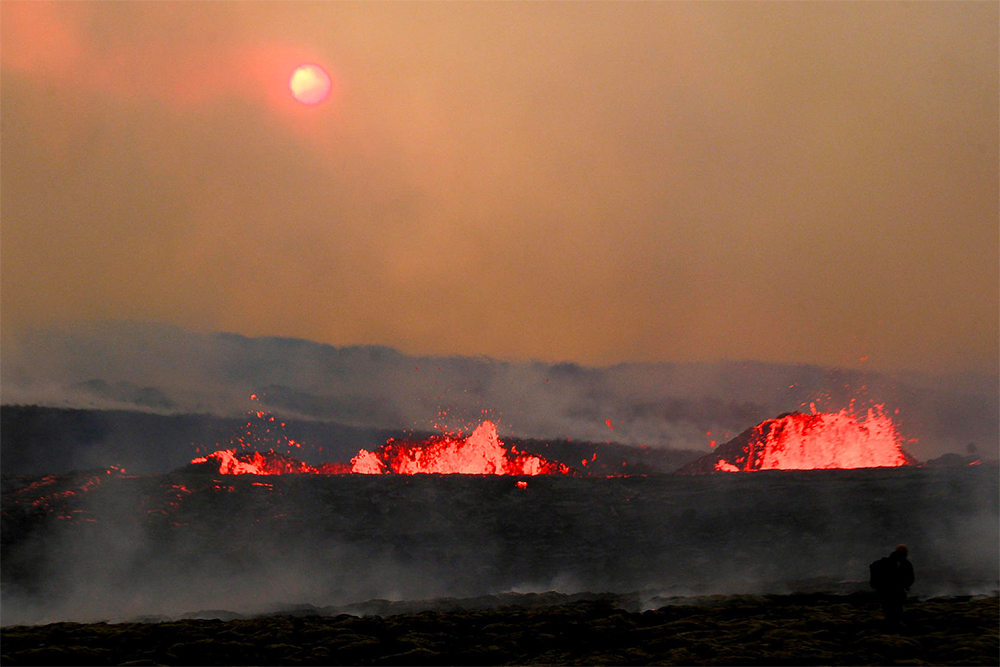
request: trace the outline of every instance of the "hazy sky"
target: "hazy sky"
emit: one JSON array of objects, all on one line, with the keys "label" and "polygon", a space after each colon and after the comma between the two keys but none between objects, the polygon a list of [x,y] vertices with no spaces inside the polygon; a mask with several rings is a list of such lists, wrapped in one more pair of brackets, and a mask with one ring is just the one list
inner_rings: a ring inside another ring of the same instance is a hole
[{"label": "hazy sky", "polygon": [[[121,319],[164,322],[192,329],[307,338],[336,345],[378,343],[419,354],[465,354],[602,364],[623,361],[746,359],[884,368],[997,370],[1000,320],[998,6],[997,2],[588,3],[3,2],[0,6],[1,309],[4,341],[27,328],[83,320]],[[286,87],[292,70],[303,62],[318,62],[335,80],[331,99],[312,108],[294,101]]]}]

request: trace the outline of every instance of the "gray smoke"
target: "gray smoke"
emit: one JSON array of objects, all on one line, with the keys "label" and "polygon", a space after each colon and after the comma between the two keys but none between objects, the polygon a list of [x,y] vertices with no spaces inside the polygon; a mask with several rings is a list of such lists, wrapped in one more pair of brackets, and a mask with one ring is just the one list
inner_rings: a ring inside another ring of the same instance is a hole
[{"label": "gray smoke", "polygon": [[[391,348],[372,346],[336,347],[303,340],[218,333],[194,333],[170,326],[128,323],[103,323],[34,332],[3,350],[2,403],[152,411],[164,414],[203,413],[237,417],[256,405],[288,419],[332,421],[352,426],[430,431],[438,424],[466,428],[486,417],[498,422],[501,435],[536,438],[556,438],[708,450],[709,441],[723,442],[758,421],[792,410],[840,410],[854,400],[862,407],[883,403],[909,442],[908,449],[921,460],[951,451],[964,452],[972,443],[984,457],[997,459],[1000,398],[997,373],[934,375],[923,373],[882,373],[826,367],[749,362],[687,363],[634,363],[592,368],[571,363],[514,362],[486,358],[409,356]],[[258,394],[261,403],[250,403],[249,395]]]},{"label": "gray smoke", "polygon": [[[221,480],[191,474],[113,479],[88,492],[75,507],[83,511],[78,521],[28,520],[5,525],[2,624],[127,619],[145,615],[174,616],[207,609],[260,614],[296,604],[338,607],[377,598],[403,600],[490,595],[508,591],[643,592],[646,596],[868,590],[868,564],[902,542],[908,544],[917,573],[914,596],[987,593],[997,588],[998,480],[996,467],[962,467],[756,473],[730,476],[586,478],[554,476],[530,479],[523,490],[512,479],[492,476],[315,476],[270,478],[265,488],[251,475]],[[183,484],[191,493],[173,494]],[[176,506],[162,504],[176,495]]]}]

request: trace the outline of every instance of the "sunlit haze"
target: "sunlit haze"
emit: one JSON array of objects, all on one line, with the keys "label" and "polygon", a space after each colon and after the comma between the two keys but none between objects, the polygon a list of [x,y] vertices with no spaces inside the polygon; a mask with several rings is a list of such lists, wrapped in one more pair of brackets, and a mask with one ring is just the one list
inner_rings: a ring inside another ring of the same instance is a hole
[{"label": "sunlit haze", "polygon": [[[882,370],[997,371],[1000,345],[998,7],[996,2],[926,3],[359,3],[61,3],[5,1],[0,6],[2,332],[5,346],[36,328],[105,320],[165,323],[193,331],[301,338],[335,345],[380,344],[418,355],[464,355],[602,365],[628,361],[754,360]],[[302,64],[319,64],[330,78],[313,71],[291,75]]]}]

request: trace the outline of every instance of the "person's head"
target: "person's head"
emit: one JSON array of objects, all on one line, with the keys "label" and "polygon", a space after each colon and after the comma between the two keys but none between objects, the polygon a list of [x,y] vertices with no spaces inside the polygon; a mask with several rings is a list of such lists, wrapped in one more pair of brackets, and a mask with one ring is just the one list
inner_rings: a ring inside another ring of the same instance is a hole
[{"label": "person's head", "polygon": [[908,555],[908,548],[903,544],[899,544],[896,548],[892,555],[897,559],[902,560],[907,559]]}]

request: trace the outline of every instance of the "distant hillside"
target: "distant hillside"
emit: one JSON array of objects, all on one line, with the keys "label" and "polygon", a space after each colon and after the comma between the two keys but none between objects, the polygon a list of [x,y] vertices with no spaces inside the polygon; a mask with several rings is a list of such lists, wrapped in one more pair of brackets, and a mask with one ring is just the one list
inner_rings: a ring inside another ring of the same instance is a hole
[{"label": "distant hillside", "polygon": [[[0,466],[5,474],[58,473],[116,465],[131,473],[162,473],[184,466],[196,455],[195,447],[210,448],[216,444],[227,444],[232,437],[245,429],[246,419],[228,418],[197,414],[165,415],[137,411],[68,409],[33,406],[4,406],[0,407]],[[347,426],[331,422],[300,422],[288,423],[284,431],[287,436],[305,445],[301,457],[311,463],[327,460],[349,460],[360,448],[377,446],[388,438],[401,435],[399,431]]]},{"label": "distant hillside", "polygon": [[930,375],[747,361],[703,363],[629,363],[598,367],[562,362],[501,360],[479,357],[411,355],[388,347],[364,346],[337,347],[306,340],[190,332],[169,326],[131,323],[103,323],[70,332],[52,330],[28,338],[4,351],[0,393],[6,405],[39,405],[66,408],[155,412],[164,415],[210,415],[240,419],[249,410],[259,409],[283,416],[298,427],[306,422],[348,425],[356,429],[332,434],[354,444],[364,444],[372,432],[426,428],[438,422],[467,425],[485,417],[501,425],[501,434],[548,441],[613,442],[662,449],[704,449],[712,439],[719,443],[775,414],[808,410],[813,402],[819,411],[837,411],[851,404],[886,407],[914,455],[925,460],[974,445],[986,459],[1000,457],[1000,398],[997,372]]},{"label": "distant hillside", "polygon": [[539,455],[547,459],[564,463],[582,474],[601,475],[627,474],[634,475],[671,473],[688,463],[700,457],[703,453],[695,450],[639,447],[617,443],[599,443],[558,440],[534,440],[511,438],[502,438],[505,444],[514,445],[520,450]]},{"label": "distant hillside", "polygon": [[[73,409],[32,406],[5,405],[0,408],[0,467],[5,474],[46,474],[118,466],[130,473],[150,474],[172,471],[188,464],[199,446],[204,454],[217,446],[227,446],[233,437],[246,432],[247,418],[229,418],[198,414],[164,415],[138,411]],[[701,454],[695,451],[635,447],[614,443],[599,443],[558,440],[532,440],[502,437],[503,443],[562,462],[584,474],[643,474],[672,472]],[[294,420],[286,423],[282,433],[303,446],[294,455],[312,465],[327,462],[348,462],[361,448],[374,449],[390,438],[423,438],[431,433],[358,427],[325,421]]]}]

